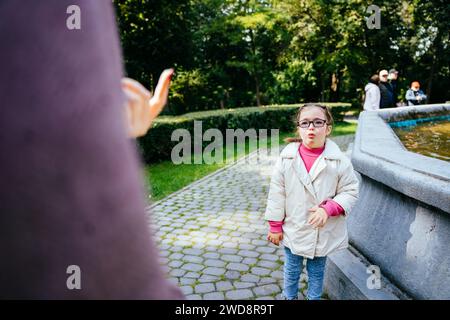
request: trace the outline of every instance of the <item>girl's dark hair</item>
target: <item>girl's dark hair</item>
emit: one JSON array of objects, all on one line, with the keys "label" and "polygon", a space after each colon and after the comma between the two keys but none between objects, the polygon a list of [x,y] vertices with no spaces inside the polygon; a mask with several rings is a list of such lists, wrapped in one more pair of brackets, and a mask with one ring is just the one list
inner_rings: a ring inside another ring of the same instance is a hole
[{"label": "girl's dark hair", "polygon": [[[322,105],[318,103],[307,103],[302,106],[299,109],[296,114],[295,119],[295,125],[297,126],[300,119],[301,113],[305,108],[316,107],[322,109],[324,113],[327,123],[327,125],[332,126],[333,126],[334,122],[334,120],[331,112],[328,106]],[[287,143],[296,142],[300,142],[302,141],[300,137],[288,137],[283,140]]]},{"label": "girl's dark hair", "polygon": [[380,75],[375,74],[373,75],[369,78],[369,82],[374,84],[378,85],[380,81],[379,76]]}]

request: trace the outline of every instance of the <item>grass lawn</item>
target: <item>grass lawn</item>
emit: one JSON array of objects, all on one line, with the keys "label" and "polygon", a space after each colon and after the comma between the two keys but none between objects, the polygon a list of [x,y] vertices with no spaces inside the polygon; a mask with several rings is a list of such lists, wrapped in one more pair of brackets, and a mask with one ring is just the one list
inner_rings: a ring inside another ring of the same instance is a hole
[{"label": "grass lawn", "polygon": [[[159,200],[193,182],[227,165],[226,161],[231,161],[225,157],[226,153],[226,149],[224,149],[224,163],[220,164],[185,164],[175,165],[170,161],[166,161],[146,166],[144,171],[147,188],[149,196],[153,202]],[[355,133],[357,124],[348,122],[336,123],[333,129],[332,136],[351,134]],[[255,148],[249,148],[249,144],[247,140],[246,143],[235,146],[235,150],[234,159],[236,160],[255,150]],[[284,138],[296,136],[294,133],[285,132],[281,132],[279,136],[280,142],[282,146]],[[270,145],[270,139],[267,144]],[[265,145],[265,141],[261,142]]]}]

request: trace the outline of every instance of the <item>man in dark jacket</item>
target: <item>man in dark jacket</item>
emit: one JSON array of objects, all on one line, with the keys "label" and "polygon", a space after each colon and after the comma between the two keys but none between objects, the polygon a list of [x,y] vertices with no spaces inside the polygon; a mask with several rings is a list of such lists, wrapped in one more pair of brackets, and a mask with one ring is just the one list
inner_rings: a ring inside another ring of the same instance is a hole
[{"label": "man in dark jacket", "polygon": [[388,81],[388,71],[386,70],[381,70],[379,73],[380,80],[380,84],[379,85],[381,97],[380,102],[380,109],[383,108],[390,108],[395,107],[394,103],[393,94],[393,89],[389,82]]},{"label": "man in dark jacket", "polygon": [[398,82],[398,71],[395,69],[390,69],[389,72],[388,79],[390,84],[392,88],[393,96],[393,104],[395,108],[397,105],[397,98],[398,90],[397,92]]}]

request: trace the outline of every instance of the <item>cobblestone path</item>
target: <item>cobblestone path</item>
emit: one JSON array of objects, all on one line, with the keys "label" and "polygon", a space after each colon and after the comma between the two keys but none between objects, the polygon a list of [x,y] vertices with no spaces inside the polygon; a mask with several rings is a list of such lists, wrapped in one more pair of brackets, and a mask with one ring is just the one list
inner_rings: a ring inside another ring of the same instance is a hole
[{"label": "cobblestone path", "polygon": [[[283,249],[270,243],[266,239],[268,225],[263,219],[272,168],[277,155],[259,155],[258,165],[255,162],[256,152],[247,157],[196,182],[152,205],[151,225],[161,252],[161,262],[164,266],[170,279],[178,285],[189,299],[233,299],[280,299],[283,280],[283,268],[284,254]],[[353,135],[332,138],[344,151],[353,140]],[[306,295],[307,276],[305,268],[300,279],[299,300]]]}]

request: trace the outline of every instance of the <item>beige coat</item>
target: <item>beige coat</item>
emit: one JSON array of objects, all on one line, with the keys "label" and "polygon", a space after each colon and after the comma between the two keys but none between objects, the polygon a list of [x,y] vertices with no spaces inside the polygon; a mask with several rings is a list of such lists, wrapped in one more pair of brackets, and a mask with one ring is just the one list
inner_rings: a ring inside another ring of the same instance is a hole
[{"label": "beige coat", "polygon": [[[346,223],[346,217],[350,212],[358,197],[358,181],[350,161],[333,141],[327,139],[324,151],[316,160],[308,173],[298,151],[300,143],[291,143],[285,147],[276,163],[271,180],[265,216],[266,220],[280,221],[284,220],[282,245],[289,247],[294,254],[310,258],[317,256],[325,256],[336,250],[348,248],[348,237]],[[307,223],[309,215],[308,209],[320,204],[324,199],[334,199],[345,211],[345,215],[330,217],[322,228],[314,228]]]}]

